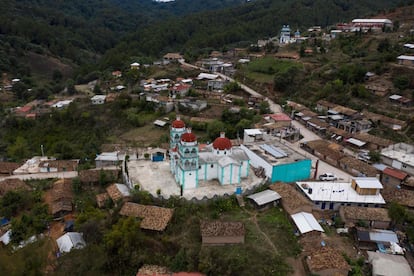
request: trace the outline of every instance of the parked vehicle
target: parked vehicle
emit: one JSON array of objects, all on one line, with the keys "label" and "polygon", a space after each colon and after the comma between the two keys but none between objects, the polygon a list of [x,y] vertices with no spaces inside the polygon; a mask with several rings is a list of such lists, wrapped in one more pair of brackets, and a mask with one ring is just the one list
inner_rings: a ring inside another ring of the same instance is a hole
[{"label": "parked vehicle", "polygon": [[322,174],[319,176],[319,180],[324,181],[336,181],[337,179],[337,178],[334,174],[330,173],[326,173]]}]

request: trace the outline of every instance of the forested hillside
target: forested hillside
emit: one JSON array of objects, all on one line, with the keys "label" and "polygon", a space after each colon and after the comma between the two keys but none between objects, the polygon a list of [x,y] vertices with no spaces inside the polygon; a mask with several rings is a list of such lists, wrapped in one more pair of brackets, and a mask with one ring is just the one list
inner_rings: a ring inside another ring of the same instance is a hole
[{"label": "forested hillside", "polygon": [[127,55],[159,57],[164,51],[179,50],[192,55],[197,54],[200,48],[219,48],[234,43],[253,40],[265,36],[277,35],[281,24],[288,23],[295,28],[301,26],[320,25],[324,26],[340,21],[346,21],[353,17],[376,13],[411,1],[373,1],[369,0],[359,1],[297,0],[293,1],[267,0],[250,2],[242,5],[246,1],[238,0],[217,1],[219,0],[202,1],[180,0],[168,3],[156,3],[149,0],[135,1],[108,0],[104,1],[93,0],[89,1],[44,1],[21,0],[23,1],[1,1],[0,10],[2,16],[0,20],[0,71],[23,75],[31,73],[22,57],[29,51],[67,59],[77,64],[92,64],[99,60],[101,55],[110,50],[103,62],[104,66],[119,66]]},{"label": "forested hillside", "polygon": [[254,2],[241,6],[218,11],[198,13],[190,15],[184,18],[166,20],[142,30],[137,30],[134,34],[129,36],[115,48],[108,52],[104,65],[117,65],[127,56],[135,55],[152,56],[159,56],[161,52],[172,51],[180,51],[190,57],[199,54],[203,49],[210,48],[220,49],[231,44],[239,44],[244,46],[263,37],[277,36],[282,24],[289,24],[293,29],[315,25],[327,26],[339,22],[347,22],[353,18],[380,14],[390,8],[413,1],[342,1],[318,0],[314,1],[306,0],[284,1],[264,0]]},{"label": "forested hillside", "polygon": [[115,46],[118,41],[127,33],[143,29],[150,25],[178,15],[184,15],[197,11],[217,9],[244,3],[240,0],[214,1],[192,1],[184,0],[171,3],[156,3],[150,0],[131,1],[109,0],[101,1],[97,0],[85,1],[78,0],[68,1],[22,0],[24,1],[0,1],[0,11],[2,15],[0,19],[0,71],[26,75],[30,71],[22,58],[29,50],[44,55],[51,55],[68,59],[76,64],[87,64],[93,62],[107,50]]}]

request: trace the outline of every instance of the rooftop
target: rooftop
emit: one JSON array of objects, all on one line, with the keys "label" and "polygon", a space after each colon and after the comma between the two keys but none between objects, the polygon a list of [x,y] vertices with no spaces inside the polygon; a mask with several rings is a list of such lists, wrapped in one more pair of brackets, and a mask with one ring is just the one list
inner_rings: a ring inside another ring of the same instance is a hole
[{"label": "rooftop", "polygon": [[355,177],[353,179],[360,188],[369,189],[382,189],[383,187],[380,181],[375,177]]},{"label": "rooftop", "polygon": [[391,168],[388,167],[383,170],[383,174],[385,174],[391,176],[400,180],[404,180],[408,175],[408,174],[402,171],[392,168]]},{"label": "rooftop", "polygon": [[[374,204],[386,204],[381,194],[375,195],[360,195],[351,187],[351,183],[337,182],[297,182],[296,184],[310,200],[314,201],[333,202],[355,203]],[[309,189],[312,189],[312,193],[309,193]]]},{"label": "rooftop", "polygon": [[379,221],[389,222],[391,220],[388,214],[388,209],[382,208],[359,207],[349,206],[341,206],[342,211],[344,215],[345,219],[361,220],[365,220],[370,221],[370,220]]},{"label": "rooftop", "polygon": [[363,229],[357,229],[357,237],[358,241],[372,242],[383,243],[389,243],[393,242],[398,243],[398,238],[396,233],[390,230],[374,229],[369,230]]},{"label": "rooftop", "polygon": [[311,206],[311,203],[307,200],[305,196],[304,196],[291,185],[282,183],[275,183],[277,184],[270,185],[269,188],[275,191],[282,197],[283,205],[287,207],[291,210],[294,210],[298,208],[306,205]]},{"label": "rooftop", "polygon": [[221,221],[217,220],[215,221],[201,221],[200,225],[201,235],[205,237],[223,237],[240,236],[244,236],[245,234],[245,228],[243,223],[241,222]]},{"label": "rooftop", "polygon": [[394,201],[404,206],[413,207],[414,207],[414,192],[413,190],[399,189],[391,187],[386,186],[384,190],[381,192],[386,202],[390,202]]},{"label": "rooftop", "polygon": [[374,176],[377,174],[377,170],[373,167],[368,164],[353,157],[349,156],[345,156],[339,160],[340,163],[347,166],[349,171],[353,170],[356,171],[360,172],[366,175],[367,176]]},{"label": "rooftop", "polygon": [[400,161],[400,162],[414,166],[414,146],[409,144],[403,143],[400,143],[389,146],[381,151],[381,155],[385,156],[386,157]]},{"label": "rooftop", "polygon": [[281,197],[278,193],[272,190],[271,190],[268,189],[261,192],[256,193],[248,196],[247,198],[251,199],[256,202],[259,206],[262,205],[275,201],[280,199]]},{"label": "rooftop", "polygon": [[274,166],[276,165],[292,163],[300,160],[304,160],[309,159],[304,156],[283,144],[277,141],[273,141],[266,143],[259,143],[242,145],[247,148],[253,152],[268,163]]},{"label": "rooftop", "polygon": [[303,212],[302,212],[291,215],[291,217],[302,235],[303,234],[313,231],[325,232],[324,231],[318,222],[315,218],[311,213]]},{"label": "rooftop", "polygon": [[116,201],[125,197],[126,197],[130,196],[130,192],[128,187],[124,184],[120,184],[116,183],[107,187],[106,190],[108,194],[114,202],[115,201]]},{"label": "rooftop", "polygon": [[307,260],[309,268],[312,272],[316,272],[328,269],[337,269],[350,270],[350,266],[339,251],[333,248],[324,246],[312,252]]},{"label": "rooftop", "polygon": [[163,231],[167,226],[173,215],[174,210],[169,208],[164,208],[156,206],[143,205],[135,203],[130,202],[126,202],[122,207],[120,211],[121,216],[122,215],[136,217],[143,219],[140,224],[140,227],[144,229],[159,231]]}]

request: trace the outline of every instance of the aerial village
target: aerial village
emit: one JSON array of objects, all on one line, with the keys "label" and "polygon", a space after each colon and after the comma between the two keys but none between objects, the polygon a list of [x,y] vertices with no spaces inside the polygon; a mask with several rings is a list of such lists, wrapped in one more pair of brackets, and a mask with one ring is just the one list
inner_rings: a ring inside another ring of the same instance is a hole
[{"label": "aerial village", "polygon": [[[245,49],[233,49],[225,53],[213,51],[210,57],[188,64],[180,53],[166,53],[162,59],[152,64],[144,64],[134,61],[126,71],[113,71],[105,81],[95,80],[85,85],[74,86],[80,93],[47,101],[36,100],[11,110],[11,115],[33,120],[56,109],[66,109],[73,102],[81,101],[91,106],[105,106],[125,92],[165,110],[164,115],[153,121],[148,127],[169,138],[166,142],[155,146],[147,141],[132,145],[108,145],[105,151],[96,153],[95,168],[80,169],[81,160],[60,160],[44,155],[42,147],[39,155],[28,159],[25,163],[0,162],[0,197],[12,190],[30,190],[25,181],[35,179],[56,179],[44,198],[54,219],[48,227],[56,240],[56,256],[87,246],[82,233],[74,231],[76,218],[81,209],[79,202],[74,203],[73,184],[74,179],[89,190],[95,192],[96,206],[105,210],[110,206],[118,206],[120,216],[139,218],[141,229],[161,234],[174,222],[174,208],[134,203],[131,195],[136,191],[144,191],[156,199],[182,198],[191,202],[200,203],[219,198],[230,198],[236,201],[240,209],[250,208],[253,212],[266,212],[270,209],[280,209],[290,222],[301,248],[298,260],[293,267],[305,265],[303,270],[312,275],[348,275],[351,267],[344,257],[343,251],[351,258],[363,257],[372,269],[372,275],[413,275],[414,261],[412,250],[405,233],[397,228],[388,211],[389,204],[396,202],[405,207],[414,208],[414,145],[390,140],[367,133],[380,124],[395,132],[400,132],[411,126],[404,121],[366,110],[360,111],[324,100],[318,101],[316,107],[308,107],[293,101],[280,105],[263,93],[240,84],[239,93],[229,93],[226,89],[241,66],[261,57],[261,53],[246,54]],[[213,141],[198,137],[198,131],[194,126],[211,122],[225,109],[236,114],[241,110],[236,103],[241,101],[247,103],[248,109],[257,111],[265,105],[266,109],[255,128],[245,128],[236,139],[229,139],[222,129]],[[202,246],[232,246],[245,243],[249,229],[240,221],[230,218],[222,219],[198,221]],[[355,32],[381,32],[394,24],[390,19],[356,19],[349,23],[339,24],[327,33],[317,25],[303,31],[307,34],[317,34],[327,41]],[[384,99],[387,104],[409,113],[413,111],[413,99],[395,93],[391,86],[374,73],[366,72],[365,87],[371,93]],[[139,93],[130,93],[136,88],[124,78],[153,67],[162,68],[172,66],[197,74],[174,79],[164,78],[142,79],[138,81]],[[284,24],[276,38],[260,40],[255,47],[261,48],[271,42],[282,49],[310,38]],[[137,268],[137,275],[176,275],[157,265],[149,264]],[[395,61],[399,66],[414,67],[414,55],[408,55],[414,44],[404,44],[404,52]],[[0,222],[0,240],[7,247],[11,236],[10,217],[4,217]],[[1,93],[5,93],[21,80],[3,75]],[[298,53],[280,51],[273,55],[278,59],[300,59]],[[44,238],[45,234],[31,237],[12,250],[17,250],[38,239]],[[99,84],[102,92],[94,95],[94,87]],[[102,189],[101,181],[104,177],[108,184]],[[313,49],[304,49],[307,54],[312,54]]]}]

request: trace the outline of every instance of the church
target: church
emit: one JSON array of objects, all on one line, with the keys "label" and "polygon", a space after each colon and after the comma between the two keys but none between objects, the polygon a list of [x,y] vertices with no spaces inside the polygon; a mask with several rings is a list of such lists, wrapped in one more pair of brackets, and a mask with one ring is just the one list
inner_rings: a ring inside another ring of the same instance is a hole
[{"label": "church", "polygon": [[217,180],[220,185],[229,185],[240,184],[242,178],[246,178],[249,174],[250,160],[244,151],[238,147],[233,147],[230,139],[226,138],[223,131],[219,137],[215,139],[213,143],[200,148],[195,134],[191,132],[191,128],[186,128],[185,123],[178,117],[172,123],[170,133],[170,166],[171,172],[175,177],[176,182],[184,189],[197,188],[201,181]]}]

